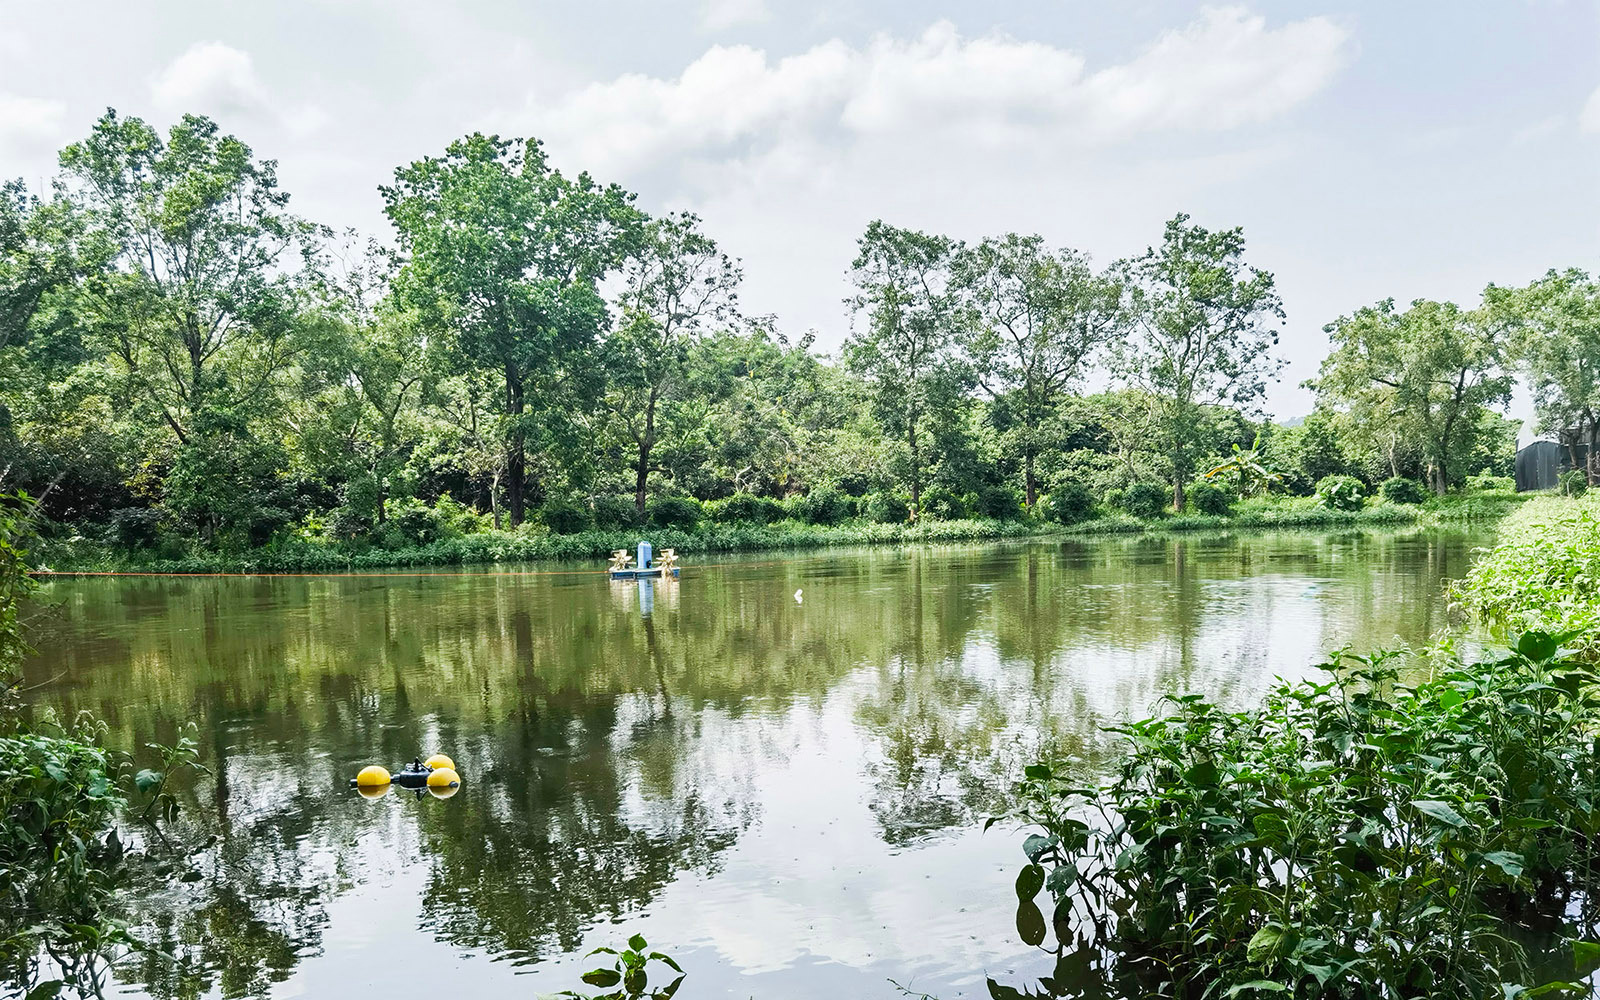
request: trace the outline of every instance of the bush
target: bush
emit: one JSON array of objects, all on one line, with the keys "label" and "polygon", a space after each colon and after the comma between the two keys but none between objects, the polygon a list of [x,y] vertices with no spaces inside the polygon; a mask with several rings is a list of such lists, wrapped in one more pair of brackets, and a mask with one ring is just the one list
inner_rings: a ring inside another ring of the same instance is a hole
[{"label": "bush", "polygon": [[630,495],[607,494],[594,497],[592,501],[593,521],[597,529],[607,531],[622,530],[638,526],[637,509],[634,497]]},{"label": "bush", "polygon": [[1003,485],[985,486],[976,492],[975,502],[971,506],[971,513],[976,516],[1001,521],[1019,520],[1024,514],[1023,497],[1014,487]]},{"label": "bush", "polygon": [[1063,524],[1078,524],[1093,516],[1095,504],[1093,496],[1087,487],[1080,483],[1069,481],[1060,484],[1039,500],[1037,505],[1040,516],[1052,522]]},{"label": "bush", "polygon": [[834,525],[846,520],[852,516],[854,506],[850,497],[832,484],[822,484],[812,488],[808,496],[808,519],[810,523],[822,525]]},{"label": "bush", "polygon": [[1564,495],[1571,497],[1582,497],[1588,489],[1587,473],[1583,470],[1573,469],[1561,474],[1558,479],[1558,491]]},{"label": "bush", "polygon": [[862,498],[859,508],[861,517],[874,523],[891,524],[903,524],[909,519],[909,503],[907,499],[895,493],[877,492],[868,494]]},{"label": "bush", "polygon": [[1231,492],[1213,480],[1201,480],[1191,485],[1187,493],[1188,505],[1192,511],[1209,516],[1227,516],[1232,510],[1233,496]]},{"label": "bush", "polygon": [[546,501],[539,509],[537,515],[538,520],[552,532],[558,534],[574,534],[589,529],[592,525],[591,518],[587,510],[567,500],[554,498]]},{"label": "bush", "polygon": [[1105,490],[1102,496],[1102,503],[1107,509],[1126,510],[1125,503],[1125,490],[1120,487],[1112,487]]},{"label": "bush", "polygon": [[968,517],[968,508],[961,498],[948,489],[940,486],[931,486],[921,492],[920,501],[919,520],[933,519],[938,520],[959,520]]},{"label": "bush", "polygon": [[651,500],[647,506],[647,514],[649,522],[653,527],[668,528],[691,529],[697,525],[703,516],[703,509],[699,501],[688,497],[664,497]]},{"label": "bush", "polygon": [[440,540],[443,536],[439,517],[435,511],[419,499],[409,497],[390,501],[386,505],[386,531],[382,532],[384,536],[385,547],[400,547],[406,545],[427,544]]},{"label": "bush", "polygon": [[780,519],[785,515],[782,506],[772,499],[745,492],[738,492],[727,498],[707,505],[707,511],[715,522],[726,524],[736,523],[765,524]]},{"label": "bush", "polygon": [[1317,501],[1329,509],[1349,512],[1363,509],[1365,498],[1365,487],[1359,479],[1345,475],[1325,476],[1317,485]]},{"label": "bush", "polygon": [[[1592,970],[1593,915],[1567,924],[1568,900],[1600,892],[1591,804],[1600,796],[1600,707],[1593,674],[1562,658],[1557,637],[1536,631],[1520,637],[1510,658],[1468,666],[1439,661],[1398,669],[1403,653],[1332,654],[1329,683],[1278,682],[1254,711],[1227,711],[1194,694],[1172,701],[1168,714],[1120,727],[1123,754],[1110,782],[1084,790],[1079,772],[1043,762],[1026,767],[1014,818],[1033,828],[1022,846],[1029,862],[1017,878],[1019,932],[1026,945],[1041,946],[1052,927],[1064,955],[1114,956],[1073,967],[1073,996],[1414,998],[1431,1000],[1547,994],[1550,979],[1583,980]],[[1543,941],[1521,931],[1536,925],[1553,928]],[[1021,995],[995,983],[992,996]]]},{"label": "bush", "polygon": [[1144,519],[1151,519],[1159,517],[1166,511],[1169,503],[1170,493],[1165,485],[1148,481],[1131,483],[1123,492],[1122,507],[1132,516]]},{"label": "bush", "polygon": [[1423,484],[1412,478],[1395,476],[1385,480],[1379,485],[1379,492],[1382,497],[1392,503],[1403,504],[1423,504],[1427,498],[1427,491]]},{"label": "bush", "polygon": [[1469,476],[1466,481],[1467,489],[1474,492],[1514,492],[1516,488],[1514,477],[1498,476],[1485,472],[1477,475]]}]

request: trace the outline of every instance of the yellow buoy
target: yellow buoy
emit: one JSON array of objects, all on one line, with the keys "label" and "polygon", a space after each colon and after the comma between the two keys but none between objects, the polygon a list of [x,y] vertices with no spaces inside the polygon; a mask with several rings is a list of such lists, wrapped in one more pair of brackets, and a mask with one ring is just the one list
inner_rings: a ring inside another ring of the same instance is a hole
[{"label": "yellow buoy", "polygon": [[436,753],[427,759],[424,763],[428,768],[437,770],[443,768],[454,769],[455,765],[451,758],[441,753]]},{"label": "yellow buoy", "polygon": [[452,785],[443,787],[436,787],[430,786],[427,790],[430,795],[437,799],[447,799],[456,794],[459,790],[459,785]]},{"label": "yellow buoy", "polygon": [[460,785],[460,777],[453,768],[447,767],[433,770],[427,777],[427,786],[431,789],[454,788]]},{"label": "yellow buoy", "polygon": [[359,772],[356,778],[357,787],[372,787],[387,786],[391,781],[391,775],[384,767],[373,765],[364,768]]},{"label": "yellow buoy", "polygon": [[358,792],[363,798],[374,800],[383,798],[390,790],[391,784],[381,784],[383,785],[365,786],[358,786]]}]

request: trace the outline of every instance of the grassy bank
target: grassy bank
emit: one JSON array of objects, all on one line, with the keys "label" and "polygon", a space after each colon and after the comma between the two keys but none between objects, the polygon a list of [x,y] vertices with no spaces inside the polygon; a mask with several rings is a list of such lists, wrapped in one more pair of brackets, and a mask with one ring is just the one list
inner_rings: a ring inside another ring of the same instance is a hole
[{"label": "grassy bank", "polygon": [[1600,537],[1600,495],[1577,499],[1542,495],[1518,509],[1502,524],[1499,543],[1476,562],[1468,575],[1452,589],[1458,603],[1485,624],[1503,635],[1527,629],[1540,629],[1554,633],[1583,632],[1584,637],[1573,640],[1591,662],[1600,659]]},{"label": "grassy bank", "polygon": [[55,538],[41,544],[35,561],[40,568],[60,572],[133,571],[167,573],[230,572],[318,572],[522,562],[598,560],[619,548],[631,549],[644,536],[658,548],[674,548],[683,556],[756,551],[788,551],[829,547],[1014,539],[1066,534],[1079,536],[1259,529],[1331,529],[1483,522],[1500,518],[1524,499],[1516,494],[1479,493],[1437,498],[1421,505],[1374,502],[1352,511],[1330,509],[1313,498],[1266,497],[1241,503],[1227,516],[1186,513],[1141,519],[1118,511],[1070,525],[1032,519],[1008,521],[969,519],[906,524],[853,521],[836,525],[817,525],[788,520],[770,524],[703,524],[694,528],[641,528],[556,534],[537,527],[513,531],[480,531],[398,549],[292,538],[246,552],[126,550],[82,537]]}]

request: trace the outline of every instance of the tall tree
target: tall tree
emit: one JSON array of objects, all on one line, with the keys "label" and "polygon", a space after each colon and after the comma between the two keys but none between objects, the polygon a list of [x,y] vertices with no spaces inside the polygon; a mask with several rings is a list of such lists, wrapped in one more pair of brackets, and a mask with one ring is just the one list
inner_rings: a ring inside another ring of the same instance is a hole
[{"label": "tall tree", "polygon": [[908,447],[908,478],[913,510],[920,507],[925,461],[920,435],[930,407],[951,394],[939,391],[955,374],[951,349],[959,320],[960,296],[952,280],[952,263],[961,246],[947,237],[894,227],[875,219],[860,240],[851,274],[856,290],[847,301],[854,318],[866,320],[845,344],[844,357],[850,368],[869,383],[874,405],[889,432],[900,435]]},{"label": "tall tree", "polygon": [[69,146],[61,153],[61,164],[102,237],[117,248],[111,268],[86,283],[85,320],[106,338],[130,394],[152,410],[181,444],[187,444],[207,409],[230,410],[262,399],[293,358],[289,346],[302,279],[314,262],[320,230],[286,211],[289,195],[278,188],[275,161],[255,159],[250,148],[206,118],[187,114],[163,136],[142,120],[106,112],[87,139]]},{"label": "tall tree", "polygon": [[1086,258],[1073,250],[1051,251],[1039,235],[990,238],[955,257],[955,278],[974,316],[964,338],[980,385],[997,401],[1005,399],[1017,429],[1015,445],[1022,455],[1025,498],[1030,509],[1038,498],[1037,457],[1046,444],[1045,430],[1053,421],[1065,392],[1081,375],[1087,359],[1103,343],[1117,321],[1119,291],[1114,283],[1095,275]]},{"label": "tall tree", "polygon": [[1442,494],[1462,471],[1455,460],[1472,444],[1479,409],[1507,403],[1513,382],[1505,367],[1509,337],[1504,323],[1497,321],[1488,310],[1464,311],[1453,303],[1417,300],[1400,312],[1391,298],[1339,318],[1325,328],[1335,348],[1323,364],[1315,386],[1322,399],[1345,408],[1365,422],[1401,428],[1424,444],[1435,492]]},{"label": "tall tree", "polygon": [[1553,271],[1521,290],[1491,288],[1484,293],[1489,308],[1509,319],[1517,328],[1516,357],[1532,391],[1539,430],[1563,437],[1578,468],[1577,444],[1586,444],[1588,482],[1600,487],[1600,282],[1580,269]]},{"label": "tall tree", "polygon": [[1174,507],[1183,508],[1185,483],[1192,477],[1205,406],[1256,407],[1282,363],[1272,352],[1279,339],[1278,325],[1284,316],[1272,274],[1244,263],[1245,241],[1241,227],[1213,232],[1192,223],[1181,213],[1167,223],[1162,244],[1112,268],[1125,288],[1126,336],[1113,344],[1112,369],[1130,385],[1152,394],[1160,435],[1174,472]]},{"label": "tall tree", "polygon": [[630,195],[615,185],[601,186],[584,173],[570,179],[551,167],[540,143],[473,134],[451,143],[442,157],[428,157],[396,170],[395,184],[380,189],[405,260],[395,285],[400,298],[456,338],[461,356],[503,375],[508,505],[513,525],[523,522],[528,484],[528,442],[532,435],[556,436],[565,411],[595,391],[592,348],[609,315],[598,283],[626,258],[642,221]]},{"label": "tall tree", "polygon": [[608,400],[633,447],[636,516],[643,521],[655,449],[662,436],[661,415],[683,408],[697,395],[695,374],[702,374],[707,366],[690,364],[694,349],[709,325],[732,318],[742,270],[703,233],[697,216],[683,212],[650,221],[625,265],[626,285],[620,301],[621,321],[606,345],[611,387]]}]

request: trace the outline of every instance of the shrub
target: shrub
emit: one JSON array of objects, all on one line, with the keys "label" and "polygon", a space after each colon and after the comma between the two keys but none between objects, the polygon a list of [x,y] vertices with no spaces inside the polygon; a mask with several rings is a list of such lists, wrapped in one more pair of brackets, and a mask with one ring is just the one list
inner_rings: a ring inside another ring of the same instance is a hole
[{"label": "shrub", "polygon": [[1317,485],[1317,496],[1319,503],[1330,509],[1349,512],[1359,510],[1364,506],[1365,488],[1360,480],[1348,475],[1331,475],[1323,478]]},{"label": "shrub", "polygon": [[1069,481],[1060,484],[1039,500],[1037,505],[1040,515],[1047,520],[1062,524],[1076,524],[1089,519],[1094,513],[1094,497],[1086,486],[1077,482]]},{"label": "shrub", "polygon": [[1562,494],[1572,497],[1582,497],[1588,489],[1587,473],[1583,470],[1573,469],[1561,474],[1558,479],[1558,489]]},{"label": "shrub", "polygon": [[456,501],[448,492],[439,496],[434,506],[442,537],[451,538],[478,533],[489,529],[493,525],[489,515],[482,514],[473,507]]},{"label": "shrub", "polygon": [[1102,503],[1107,508],[1121,510],[1125,510],[1125,490],[1120,487],[1112,487],[1105,490],[1102,496]]},{"label": "shrub", "polygon": [[851,498],[832,484],[821,484],[812,488],[808,496],[808,519],[810,523],[825,525],[837,524],[849,518],[853,512],[853,504]]},{"label": "shrub", "polygon": [[1187,493],[1187,501],[1192,511],[1209,516],[1227,516],[1232,509],[1233,497],[1231,492],[1215,481],[1209,480],[1201,480],[1191,485]]},{"label": "shrub", "polygon": [[660,528],[670,528],[691,529],[697,525],[703,516],[703,509],[699,501],[688,497],[661,497],[650,501],[647,507],[648,520],[651,525]]},{"label": "shrub", "polygon": [[1516,487],[1514,478],[1507,476],[1496,476],[1485,472],[1477,475],[1469,476],[1466,481],[1467,489],[1474,492],[1487,492],[1491,491],[1508,492],[1515,491]]},{"label": "shrub", "polygon": [[1170,494],[1165,485],[1148,481],[1141,481],[1130,484],[1123,492],[1122,507],[1130,514],[1138,518],[1151,519],[1161,516],[1168,506]]},{"label": "shrub", "polygon": [[613,531],[635,527],[638,523],[636,502],[634,496],[617,494],[603,494],[593,498],[591,505],[595,527],[600,530]]},{"label": "shrub", "polygon": [[942,520],[959,520],[968,516],[969,510],[963,500],[947,488],[940,486],[931,486],[921,492],[920,501],[919,520],[929,519]]},{"label": "shrub", "polygon": [[[1535,632],[1521,635],[1510,658],[1468,666],[1446,662],[1398,671],[1401,653],[1333,654],[1327,683],[1279,682],[1254,711],[1229,712],[1194,694],[1173,700],[1168,714],[1119,727],[1124,751],[1112,781],[1085,790],[1078,775],[1045,762],[1027,766],[1013,817],[1035,828],[1022,844],[1028,862],[1016,880],[1019,934],[1028,946],[1042,945],[1052,925],[1062,954],[1088,957],[1071,966],[1073,996],[1453,998],[1550,994],[1549,980],[1582,980],[1595,969],[1593,912],[1567,925],[1568,899],[1600,891],[1591,804],[1600,793],[1600,707],[1593,674],[1562,658],[1558,636]],[[1560,928],[1537,954],[1529,926]],[[1022,995],[994,983],[993,996]],[[1422,678],[1414,688],[1400,685],[1401,676]]]},{"label": "shrub", "polygon": [[573,534],[586,530],[593,525],[588,511],[572,502],[563,499],[551,498],[540,507],[537,514],[538,520],[556,534]]},{"label": "shrub", "polygon": [[734,523],[765,524],[782,518],[784,514],[782,506],[774,500],[745,492],[738,492],[723,500],[707,505],[708,512],[715,522],[727,524]]},{"label": "shrub", "polygon": [[791,520],[802,523],[811,523],[811,502],[809,497],[802,493],[796,493],[784,498],[780,503],[784,519]]},{"label": "shrub", "polygon": [[909,503],[907,499],[897,494],[884,492],[868,493],[861,499],[860,510],[861,517],[874,523],[891,524],[905,523],[909,517]]},{"label": "shrub", "polygon": [[[389,501],[386,505],[386,530],[382,532],[387,547],[397,547],[408,544],[426,544],[440,540],[443,535],[439,517],[435,510],[416,498],[408,497]],[[397,539],[400,545],[393,544]]]},{"label": "shrub", "polygon": [[1379,486],[1379,494],[1391,503],[1420,504],[1427,500],[1427,491],[1423,484],[1412,478],[1395,476],[1385,480]]},{"label": "shrub", "polygon": [[1022,495],[1013,487],[1005,485],[985,486],[976,492],[975,501],[970,508],[972,514],[981,517],[1001,521],[1019,520],[1024,514]]}]

